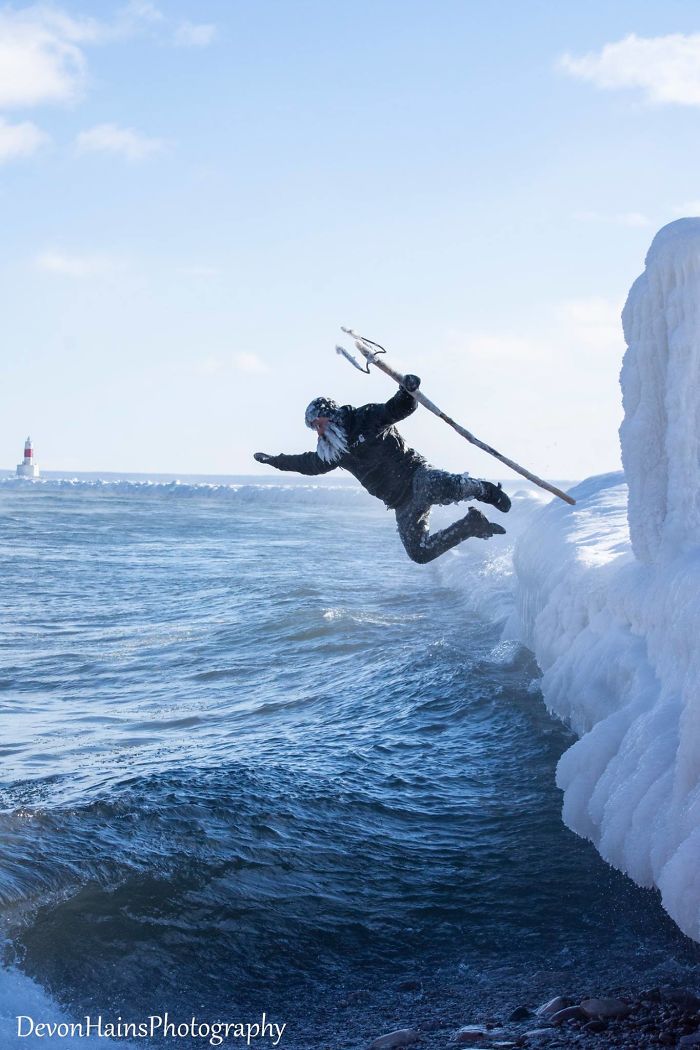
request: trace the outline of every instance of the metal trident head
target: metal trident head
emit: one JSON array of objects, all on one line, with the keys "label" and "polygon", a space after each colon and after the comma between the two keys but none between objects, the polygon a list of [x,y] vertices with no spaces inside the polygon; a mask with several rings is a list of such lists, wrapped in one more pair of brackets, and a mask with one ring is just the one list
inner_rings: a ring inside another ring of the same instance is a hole
[{"label": "metal trident head", "polygon": [[351,329],[347,328],[341,326],[341,330],[352,337],[354,339],[356,348],[362,353],[366,363],[364,367],[359,363],[355,356],[341,346],[336,345],[336,352],[342,355],[356,368],[366,374],[369,374],[369,365],[374,364],[378,355],[386,353],[386,349],[379,344],[360,336]]}]

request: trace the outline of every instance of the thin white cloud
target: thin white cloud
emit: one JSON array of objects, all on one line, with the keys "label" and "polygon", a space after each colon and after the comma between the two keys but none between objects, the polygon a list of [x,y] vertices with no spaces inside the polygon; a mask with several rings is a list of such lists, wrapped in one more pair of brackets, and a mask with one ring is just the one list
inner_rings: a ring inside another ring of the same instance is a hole
[{"label": "thin white cloud", "polygon": [[104,123],[82,132],[76,137],[76,145],[79,152],[100,152],[120,155],[131,161],[139,161],[162,150],[164,145],[163,141],[155,138],[149,138],[130,128],[121,128],[115,124]]},{"label": "thin white cloud", "polygon": [[680,205],[674,206],[672,210],[675,215],[686,217],[693,217],[700,216],[700,199],[688,201]]},{"label": "thin white cloud", "polygon": [[652,220],[641,212],[624,212],[614,216],[615,221],[623,225],[634,228],[642,228],[652,225]]},{"label": "thin white cloud", "polygon": [[164,15],[157,5],[147,0],[131,0],[120,10],[117,21],[136,27],[140,24],[157,24],[162,23],[165,19]]},{"label": "thin white cloud", "polygon": [[269,368],[265,362],[255,354],[244,352],[238,352],[233,355],[232,361],[235,368],[239,371],[249,374],[263,374],[269,372]]},{"label": "thin white cloud", "polygon": [[639,212],[624,212],[607,214],[594,211],[582,211],[574,213],[574,218],[581,221],[588,222],[594,222],[611,223],[626,226],[632,228],[643,228],[652,225],[652,220],[644,214]]},{"label": "thin white cloud", "polygon": [[68,103],[80,98],[84,91],[87,77],[87,64],[83,45],[126,39],[146,33],[154,34],[178,45],[202,47],[208,45],[217,33],[213,24],[198,24],[170,19],[151,0],[131,0],[108,22],[89,17],[75,17],[58,7],[39,3],[18,9],[6,5],[0,9],[0,108],[26,107],[49,103]]},{"label": "thin white cloud", "polygon": [[614,43],[605,44],[601,50],[576,57],[568,53],[559,58],[559,67],[571,75],[590,82],[603,89],[639,88],[643,90],[649,102],[657,104],[674,104],[700,106],[700,33],[686,35],[680,34],[646,38],[632,34]]},{"label": "thin white cloud", "polygon": [[0,163],[22,157],[29,156],[34,153],[48,140],[48,136],[34,124],[30,122],[24,122],[17,124],[8,123],[4,118],[0,117]]},{"label": "thin white cloud", "polygon": [[176,22],[170,18],[154,3],[149,0],[133,0],[119,11],[113,26],[114,35],[126,37],[146,33],[179,47],[207,47],[216,36],[216,26],[209,23],[194,23],[187,20]]},{"label": "thin white cloud", "polygon": [[77,20],[57,9],[36,5],[17,11],[7,7],[0,11],[0,107],[24,107],[47,103],[68,102],[79,96],[83,88],[86,70],[85,57],[79,45],[97,39],[99,32],[98,24],[91,19]]},{"label": "thin white cloud", "polygon": [[624,344],[621,323],[622,302],[600,296],[581,299],[566,300],[555,307],[554,316],[560,323],[563,331],[569,334],[570,341],[590,352],[599,352],[605,354],[609,352],[620,351]]},{"label": "thin white cloud", "polygon": [[[85,46],[150,34],[182,47],[205,47],[216,35],[216,26],[209,24],[196,24],[167,17],[152,0],[131,0],[108,21],[87,17],[75,17],[59,7],[38,3],[18,9],[7,5],[0,8],[0,109],[28,108],[48,104],[67,104],[79,100],[84,94],[88,76]],[[164,141],[110,123],[103,123],[84,131],[76,139],[78,152],[99,152],[122,156],[130,161],[139,161],[162,150]],[[33,123],[10,123],[0,115],[0,163],[34,154],[49,137]]]},{"label": "thin white cloud", "polygon": [[50,273],[75,278],[83,278],[98,275],[113,270],[116,266],[115,261],[105,256],[91,256],[71,255],[51,250],[47,250],[35,258],[35,265],[39,270]]},{"label": "thin white cloud", "polygon": [[242,373],[253,376],[267,374],[270,370],[267,364],[255,354],[246,352],[237,352],[235,353],[211,354],[197,360],[193,365],[193,369],[196,374],[206,377],[219,377],[224,378],[232,373]]},{"label": "thin white cloud", "polygon": [[540,342],[514,334],[503,332],[498,333],[483,332],[470,334],[464,341],[462,352],[471,361],[495,363],[500,366],[517,361],[533,360],[547,355],[547,348]]},{"label": "thin white cloud", "polygon": [[177,46],[186,47],[206,47],[213,41],[216,35],[216,27],[212,24],[195,24],[185,21],[177,26],[174,35],[174,42]]},{"label": "thin white cloud", "polygon": [[466,362],[470,369],[476,364],[480,372],[508,368],[541,368],[564,354],[584,352],[588,355],[598,354],[605,358],[617,354],[621,356],[624,345],[621,322],[622,303],[617,300],[600,296],[566,300],[543,307],[539,333],[535,336],[504,330],[450,333],[444,357],[451,362]]}]

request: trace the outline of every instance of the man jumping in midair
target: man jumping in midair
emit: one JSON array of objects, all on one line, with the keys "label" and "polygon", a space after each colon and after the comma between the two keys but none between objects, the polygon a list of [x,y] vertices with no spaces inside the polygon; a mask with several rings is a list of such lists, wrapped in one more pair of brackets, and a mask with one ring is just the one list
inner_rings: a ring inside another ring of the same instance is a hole
[{"label": "man jumping in midair", "polygon": [[386,404],[368,404],[361,407],[339,406],[327,397],[318,397],[306,408],[305,423],[318,434],[317,451],[297,455],[254,453],[255,460],[285,471],[293,471],[306,475],[321,475],[341,466],[353,474],[365,489],[395,511],[399,535],[410,558],[419,563],[428,563],[469,537],[489,538],[506,530],[472,507],[467,515],[438,532],[429,534],[431,506],[451,504],[473,499],[492,505],[504,513],[510,509],[510,500],[500,485],[472,478],[467,474],[451,474],[431,467],[422,456],[408,446],[393,425],[413,413],[418,405],[412,395],[419,389],[420,378],[407,374],[398,392]]}]

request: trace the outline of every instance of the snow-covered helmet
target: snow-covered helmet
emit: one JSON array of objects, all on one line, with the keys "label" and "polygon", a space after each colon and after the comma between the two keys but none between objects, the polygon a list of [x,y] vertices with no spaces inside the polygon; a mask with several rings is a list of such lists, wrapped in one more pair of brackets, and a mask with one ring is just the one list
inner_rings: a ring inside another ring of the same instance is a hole
[{"label": "snow-covered helmet", "polygon": [[307,427],[312,428],[314,421],[321,417],[334,419],[338,411],[339,407],[335,401],[325,396],[321,396],[314,399],[308,406],[305,413],[305,420]]}]

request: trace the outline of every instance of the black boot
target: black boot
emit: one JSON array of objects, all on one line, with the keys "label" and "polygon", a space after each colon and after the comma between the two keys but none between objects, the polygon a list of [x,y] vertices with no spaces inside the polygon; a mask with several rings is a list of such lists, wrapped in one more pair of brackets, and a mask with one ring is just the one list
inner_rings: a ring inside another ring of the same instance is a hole
[{"label": "black boot", "polygon": [[465,537],[474,537],[486,539],[498,534],[505,534],[506,530],[501,526],[495,523],[490,522],[481,512],[472,507],[466,516],[456,525],[461,525]]},{"label": "black boot", "polygon": [[483,494],[475,498],[479,501],[492,505],[501,512],[505,513],[509,511],[511,507],[511,501],[507,494],[503,491],[500,483],[496,485],[490,482],[482,480],[481,483],[483,490]]}]

